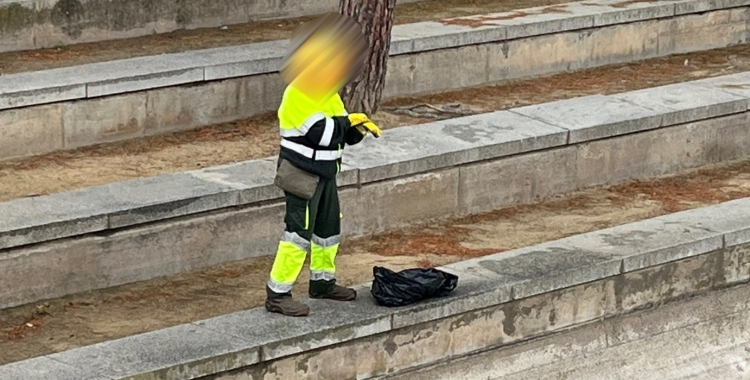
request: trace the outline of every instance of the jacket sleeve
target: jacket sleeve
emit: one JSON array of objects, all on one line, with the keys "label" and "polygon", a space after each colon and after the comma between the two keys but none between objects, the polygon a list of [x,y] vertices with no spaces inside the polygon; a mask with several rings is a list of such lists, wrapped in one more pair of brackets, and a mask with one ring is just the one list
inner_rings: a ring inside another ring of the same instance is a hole
[{"label": "jacket sleeve", "polygon": [[365,136],[354,128],[349,128],[346,132],[345,139],[345,143],[348,145],[355,145],[357,144],[363,140]]},{"label": "jacket sleeve", "polygon": [[347,139],[348,131],[352,131],[351,124],[346,116],[335,116],[330,118],[325,117],[312,124],[306,134],[307,138],[316,145],[323,147],[336,147],[340,144],[343,144]]}]

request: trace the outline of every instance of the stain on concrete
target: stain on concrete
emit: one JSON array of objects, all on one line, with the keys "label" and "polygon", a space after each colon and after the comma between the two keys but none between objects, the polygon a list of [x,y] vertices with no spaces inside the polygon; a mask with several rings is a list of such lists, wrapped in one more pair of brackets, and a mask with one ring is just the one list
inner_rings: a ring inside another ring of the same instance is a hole
[{"label": "stain on concrete", "polygon": [[656,232],[650,231],[632,231],[627,233],[607,234],[602,234],[603,240],[606,244],[613,246],[631,246],[636,245],[653,236],[657,233]]},{"label": "stain on concrete", "polygon": [[665,224],[663,225],[674,225],[683,226],[683,232],[687,234],[692,233],[691,228],[694,229],[703,231],[708,232],[719,232],[703,226],[698,223],[692,223],[686,226],[685,224],[678,222],[672,222],[668,221],[663,223]]},{"label": "stain on concrete", "polygon": [[[103,239],[100,244],[101,249],[105,252],[111,250],[115,245],[114,241],[110,239]],[[106,235],[97,235],[100,236],[108,236],[112,232],[104,230],[109,233]]]},{"label": "stain on concrete", "polygon": [[693,262],[702,263],[688,274],[688,278],[699,279],[694,285],[695,289],[699,291],[715,287],[722,282],[722,280],[725,276],[725,250],[722,249],[708,255],[693,258]]},{"label": "stain on concrete", "polygon": [[[265,379],[267,374],[275,375],[278,379],[279,371],[278,373],[278,368],[274,365],[272,365],[262,372],[263,377],[257,377]],[[255,377],[252,378],[255,379]]]},{"label": "stain on concrete", "polygon": [[615,279],[615,285],[616,307],[619,312],[636,310],[651,307],[665,299],[673,299],[684,295],[687,289],[694,292],[712,288],[724,278],[724,254],[721,250],[707,254],[664,264],[659,266],[645,269],[630,273]]},{"label": "stain on concrete", "polygon": [[428,339],[434,335],[439,329],[439,325],[433,325],[429,328],[425,327],[412,331],[412,337],[408,344],[414,344],[420,341]]},{"label": "stain on concrete", "polygon": [[610,280],[612,284],[613,291],[615,299],[615,309],[617,313],[621,313],[624,309],[623,302],[623,298],[625,294],[625,289],[626,281],[624,280],[624,276],[616,276],[614,279]]},{"label": "stain on concrete", "polygon": [[510,45],[508,42],[504,42],[501,46],[501,51],[503,55],[506,59],[510,57],[509,56]]},{"label": "stain on concrete", "polygon": [[640,293],[650,292],[654,289],[658,289],[657,284],[662,284],[660,291],[666,296],[670,298],[675,289],[672,286],[679,264],[675,262],[671,262],[658,267],[645,269],[625,276],[628,281],[626,291],[632,295]]},{"label": "stain on concrete", "polygon": [[490,310],[484,310],[473,312],[463,314],[452,320],[452,321],[448,329],[449,333],[459,329],[471,325],[475,321],[480,319],[487,318],[495,312],[495,308]]},{"label": "stain on concrete", "polygon": [[502,310],[504,314],[503,325],[503,332],[509,337],[515,336],[516,328],[516,321],[518,317],[519,313],[519,302],[512,302],[503,306]]},{"label": "stain on concrete", "polygon": [[313,349],[312,342],[327,342],[325,341],[342,342],[349,341],[355,337],[356,335],[353,327],[348,327],[346,328],[338,328],[331,330],[326,329],[290,339],[280,342],[273,343],[268,345],[269,349],[276,350],[285,347],[289,347],[291,346],[304,351]]},{"label": "stain on concrete", "polygon": [[176,0],[176,3],[182,6],[178,6],[176,14],[174,19],[177,24],[181,26],[184,26],[191,23],[194,17],[194,16],[189,7],[185,6],[185,0]]},{"label": "stain on concrete", "polygon": [[0,32],[4,34],[14,34],[29,28],[37,22],[37,13],[33,10],[17,3],[13,3],[6,6],[0,7]]},{"label": "stain on concrete", "polygon": [[552,247],[545,250],[531,251],[518,256],[504,258],[500,260],[483,260],[478,263],[481,267],[496,273],[511,281],[520,281],[562,273],[572,268],[579,268],[597,264],[612,259],[613,256],[600,253],[559,247]]},{"label": "stain on concrete", "polygon": [[307,373],[309,370],[308,360],[297,360],[295,364],[295,369],[297,373]]},{"label": "stain on concrete", "polygon": [[[728,255],[734,267],[733,270],[739,276],[739,280],[743,281],[750,278],[750,243],[732,247],[728,249]],[[728,274],[726,271],[726,264],[724,267],[724,278],[727,278]]]},{"label": "stain on concrete", "polygon": [[557,320],[556,310],[554,308],[550,310],[548,320],[551,326],[553,326],[556,324]]},{"label": "stain on concrete", "polygon": [[[421,340],[420,335],[423,331],[417,327],[413,327],[409,330],[400,332],[396,334],[393,338],[393,343],[397,345],[397,349],[392,352],[395,352],[400,346],[409,346]],[[396,342],[396,338],[400,338],[400,342]],[[426,324],[419,327],[425,328]],[[390,356],[394,355],[388,351]],[[410,333],[411,336],[407,338]],[[434,324],[432,328],[435,328]]]},{"label": "stain on concrete", "polygon": [[488,130],[487,126],[483,124],[480,125],[478,120],[470,123],[447,123],[443,126],[442,131],[444,133],[451,136],[470,143],[476,143],[492,139],[494,132],[513,130],[511,127],[492,127],[492,130]]},{"label": "stain on concrete", "polygon": [[82,3],[78,0],[59,0],[53,7],[50,14],[50,20],[53,25],[62,29],[65,34],[73,38],[79,38],[82,34],[83,28],[84,26],[82,22],[85,21],[86,11]]},{"label": "stain on concrete", "polygon": [[80,38],[86,30],[97,30],[121,32],[144,27],[158,23],[185,28],[199,21],[198,18],[218,17],[223,18],[238,12],[245,13],[245,4],[240,1],[190,0],[176,0],[172,1],[152,0],[58,0],[49,8],[33,9],[14,3],[0,8],[0,34],[13,34],[31,29],[36,25],[51,25],[64,34],[74,40]]},{"label": "stain on concrete", "polygon": [[728,160],[734,157],[742,157],[747,154],[747,150],[742,145],[734,144],[730,141],[712,141],[705,144],[703,148],[703,156],[706,161],[711,162],[720,162],[720,160]]},{"label": "stain on concrete", "polygon": [[383,345],[385,352],[391,357],[393,357],[396,352],[397,351],[399,346],[395,341],[395,337],[392,333],[385,341]]},{"label": "stain on concrete", "polygon": [[530,317],[532,312],[533,310],[534,312],[534,308],[526,306],[522,306],[521,308],[520,306],[521,315],[523,315],[525,317]]},{"label": "stain on concrete", "polygon": [[119,123],[115,126],[107,128],[106,127],[101,130],[100,137],[105,140],[114,137],[133,134],[134,132],[138,132],[140,129],[140,124],[137,118],[132,118],[126,123]]},{"label": "stain on concrete", "polygon": [[128,211],[129,214],[144,215],[151,215],[165,213],[171,213],[180,209],[185,208],[198,201],[198,199],[185,199],[171,202],[143,208]]}]

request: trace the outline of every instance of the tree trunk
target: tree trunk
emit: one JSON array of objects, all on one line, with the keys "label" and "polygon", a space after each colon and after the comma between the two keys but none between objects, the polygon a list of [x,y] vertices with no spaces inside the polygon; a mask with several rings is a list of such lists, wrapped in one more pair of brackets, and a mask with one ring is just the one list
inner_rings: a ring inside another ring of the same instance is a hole
[{"label": "tree trunk", "polygon": [[340,0],[340,13],[351,17],[361,25],[369,47],[362,70],[359,76],[341,90],[340,94],[349,112],[361,112],[371,115],[377,112],[381,102],[383,89],[385,85],[385,81],[395,6],[397,0]]}]

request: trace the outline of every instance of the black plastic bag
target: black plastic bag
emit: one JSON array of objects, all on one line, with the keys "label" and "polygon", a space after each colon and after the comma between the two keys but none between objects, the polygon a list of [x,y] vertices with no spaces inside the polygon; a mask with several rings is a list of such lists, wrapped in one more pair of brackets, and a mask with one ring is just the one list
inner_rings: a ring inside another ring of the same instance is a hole
[{"label": "black plastic bag", "polygon": [[377,303],[382,306],[396,307],[408,305],[429,298],[446,296],[456,288],[458,281],[458,276],[436,269],[408,269],[397,273],[386,268],[377,266],[373,268],[374,280],[371,287],[371,292]]}]

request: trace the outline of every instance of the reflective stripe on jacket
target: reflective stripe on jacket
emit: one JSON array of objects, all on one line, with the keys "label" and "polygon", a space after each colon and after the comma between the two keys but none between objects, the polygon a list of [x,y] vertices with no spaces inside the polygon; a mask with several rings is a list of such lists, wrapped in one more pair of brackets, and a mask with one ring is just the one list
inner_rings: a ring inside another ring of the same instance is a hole
[{"label": "reflective stripe on jacket", "polygon": [[353,145],[362,140],[363,136],[352,127],[347,117],[348,113],[339,95],[335,94],[327,101],[318,105],[292,86],[288,86],[285,90],[278,113],[281,141],[280,158],[286,159],[295,166],[328,179],[333,179],[339,171],[343,149],[345,144]]}]

